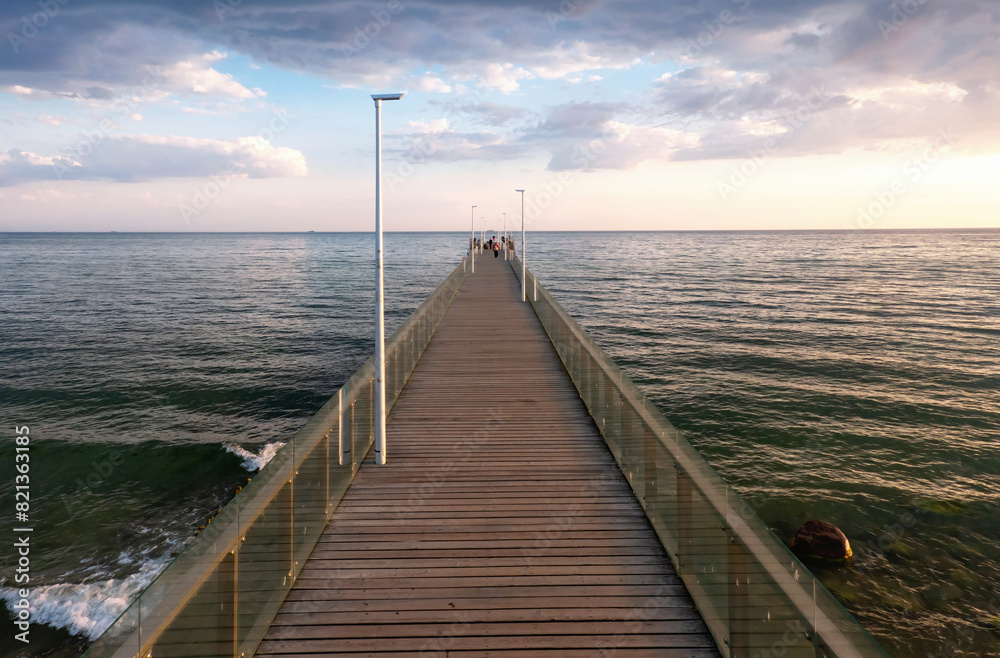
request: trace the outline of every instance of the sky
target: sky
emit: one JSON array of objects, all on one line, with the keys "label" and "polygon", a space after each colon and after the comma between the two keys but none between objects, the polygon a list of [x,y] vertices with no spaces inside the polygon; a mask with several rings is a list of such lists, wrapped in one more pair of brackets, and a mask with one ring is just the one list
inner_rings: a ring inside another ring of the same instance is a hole
[{"label": "sky", "polygon": [[256,0],[2,0],[0,15],[0,231],[371,231],[374,223],[375,115],[371,93],[406,91],[404,99],[382,103],[384,222],[386,231],[441,231],[520,226],[522,189],[528,230],[878,229],[1000,227],[1000,3],[995,0],[545,0],[409,0],[264,2]]}]

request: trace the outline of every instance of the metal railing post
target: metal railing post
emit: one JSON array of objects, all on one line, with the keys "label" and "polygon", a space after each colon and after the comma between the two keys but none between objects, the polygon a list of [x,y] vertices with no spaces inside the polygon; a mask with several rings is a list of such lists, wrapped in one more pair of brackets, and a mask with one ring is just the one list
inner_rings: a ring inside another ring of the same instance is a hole
[{"label": "metal railing post", "polygon": [[692,540],[693,525],[693,517],[692,513],[693,501],[692,481],[679,464],[675,464],[676,471],[676,504],[677,534],[677,559],[680,566],[684,566],[684,561],[687,557],[688,547]]},{"label": "metal railing post", "polygon": [[729,643],[730,651],[732,656],[742,656],[750,649],[749,588],[749,580],[746,567],[747,557],[743,548],[736,538],[729,533],[730,529],[726,528],[726,533],[729,537],[728,560],[728,594],[727,598],[728,608]]}]

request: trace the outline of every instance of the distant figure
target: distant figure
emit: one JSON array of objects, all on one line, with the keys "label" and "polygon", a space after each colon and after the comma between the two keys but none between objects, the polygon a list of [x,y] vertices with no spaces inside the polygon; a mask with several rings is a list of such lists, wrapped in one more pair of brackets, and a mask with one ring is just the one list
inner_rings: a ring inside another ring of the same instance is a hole
[{"label": "distant figure", "polygon": [[495,242],[493,245],[494,253],[495,258],[498,258],[500,250],[500,246],[499,242]]}]

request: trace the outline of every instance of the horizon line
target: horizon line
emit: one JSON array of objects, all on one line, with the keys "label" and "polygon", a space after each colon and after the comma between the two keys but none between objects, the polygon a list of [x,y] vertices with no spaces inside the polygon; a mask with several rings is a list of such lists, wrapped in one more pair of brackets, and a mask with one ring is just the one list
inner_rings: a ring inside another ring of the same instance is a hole
[{"label": "horizon line", "polygon": [[[570,230],[560,229],[531,230],[527,232],[536,234],[541,233],[790,233],[794,232],[825,233],[873,233],[906,232],[963,231],[1000,231],[1000,226],[992,227],[907,227],[885,228],[804,228],[760,229],[577,229]],[[165,234],[178,235],[223,234],[298,235],[321,234],[373,234],[375,230],[343,230],[266,231],[256,230],[240,231],[236,230],[224,231],[116,230],[67,230],[63,231],[11,230],[0,229],[0,236],[7,234],[85,234],[89,235],[120,234],[132,235],[141,234]],[[425,234],[469,234],[467,230],[386,230],[385,233],[404,234],[420,233]],[[520,233],[520,229],[508,231],[509,235]]]}]

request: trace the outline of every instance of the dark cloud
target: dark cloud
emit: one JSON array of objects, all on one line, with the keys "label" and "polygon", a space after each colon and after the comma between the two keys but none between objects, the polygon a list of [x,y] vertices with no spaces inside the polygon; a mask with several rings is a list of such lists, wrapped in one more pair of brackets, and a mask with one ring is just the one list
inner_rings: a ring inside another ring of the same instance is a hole
[{"label": "dark cloud", "polygon": [[[15,51],[13,47],[0,48],[0,71],[77,76],[95,81],[119,79],[131,68],[162,64],[221,45],[282,67],[307,70],[335,78],[370,74],[386,66],[407,66],[424,61],[454,67],[501,61],[542,62],[553,49],[568,43],[590,44],[593,52],[678,57],[690,51],[725,64],[776,65],[790,54],[785,48],[760,50],[759,35],[787,31],[783,44],[798,50],[827,50],[827,66],[865,52],[889,64],[899,41],[915,39],[926,29],[955,30],[955,40],[948,34],[939,35],[947,47],[936,51],[939,67],[989,38],[995,40],[1000,8],[993,0],[952,0],[947,4],[874,0],[860,4],[852,0],[703,0],[696,3],[650,0],[586,1],[566,12],[557,3],[454,0],[399,0],[398,11],[389,11],[389,3],[300,0],[286,4],[248,0],[74,0],[66,4]],[[0,6],[0,33],[20,35],[28,18],[39,11],[36,1],[16,0]],[[971,27],[978,27],[979,41],[962,41]],[[927,57],[921,57],[912,68],[923,72]],[[905,75],[906,61],[891,61]],[[816,24],[817,32],[803,31],[801,25]],[[915,6],[912,14],[893,8]],[[887,41],[883,22],[892,28]]]},{"label": "dark cloud", "polygon": [[114,92],[110,89],[99,86],[90,86],[85,89],[84,97],[89,99],[104,100],[110,100],[115,98]]},{"label": "dark cloud", "polygon": [[820,35],[813,33],[792,33],[788,38],[786,42],[794,48],[798,50],[817,51],[821,45],[822,39]]},{"label": "dark cloud", "polygon": [[534,137],[546,135],[557,137],[569,136],[574,137],[585,137],[593,134],[618,113],[627,109],[629,105],[622,103],[601,103],[583,102],[564,104],[551,108],[547,118],[538,124],[530,134]]},{"label": "dark cloud", "polygon": [[[624,128],[608,144],[628,143],[644,155],[665,153],[653,125],[700,135],[696,143],[677,144],[677,157],[733,157],[770,135],[787,132],[798,106],[817,88],[839,101],[811,114],[809,123],[783,142],[789,153],[826,152],[869,146],[876,140],[919,138],[935,124],[956,124],[969,137],[993,131],[1000,102],[1000,4],[993,0],[950,0],[946,3],[914,0],[702,0],[693,3],[662,0],[586,0],[580,4],[521,0],[399,0],[399,4],[300,0],[287,4],[250,0],[71,0],[33,32],[25,27],[40,7],[35,0],[14,0],[0,6],[0,76],[0,87],[17,85],[81,99],[110,100],[154,69],[162,70],[220,48],[249,55],[260,63],[322,75],[337,84],[369,84],[402,79],[423,67],[434,66],[444,79],[508,91],[520,85],[519,73],[553,79],[572,72],[622,66],[639,58],[682,70],[651,85],[654,94],[649,104],[578,103],[552,108],[539,120],[514,106],[476,102],[443,108],[469,117],[476,124],[504,130],[499,143],[487,132],[448,133],[440,158],[485,157],[516,157],[529,141],[552,154],[551,168],[571,167],[576,146],[604,135],[610,126],[631,122],[638,127],[626,138]],[[623,154],[605,162],[631,163]]]}]

